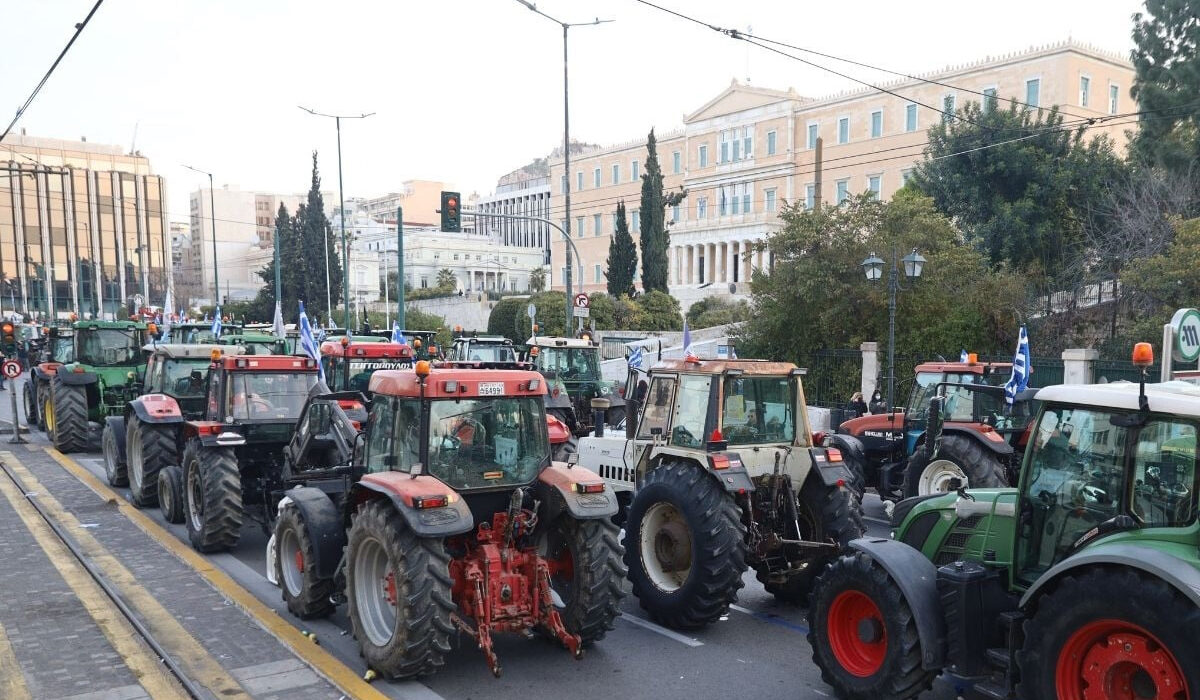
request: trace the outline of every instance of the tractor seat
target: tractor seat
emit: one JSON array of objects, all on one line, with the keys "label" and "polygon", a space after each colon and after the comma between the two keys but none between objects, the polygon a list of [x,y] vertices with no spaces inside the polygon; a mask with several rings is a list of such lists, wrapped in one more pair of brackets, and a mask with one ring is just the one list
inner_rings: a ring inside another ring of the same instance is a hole
[{"label": "tractor seat", "polygon": [[336,443],[331,432],[318,434],[310,435],[305,439],[297,459],[297,464],[303,468],[325,468],[337,466],[340,461],[336,448]]}]

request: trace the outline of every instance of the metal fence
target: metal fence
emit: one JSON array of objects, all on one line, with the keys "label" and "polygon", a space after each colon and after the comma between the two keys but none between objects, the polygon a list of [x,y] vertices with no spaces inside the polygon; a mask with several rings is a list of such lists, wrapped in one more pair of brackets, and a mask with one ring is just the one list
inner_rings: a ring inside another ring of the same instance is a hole
[{"label": "metal fence", "polygon": [[[1094,370],[1094,380],[1098,383],[1124,380],[1134,382],[1139,381],[1142,375],[1141,370],[1130,361],[1112,360],[1100,360],[1095,363]],[[1161,366],[1157,359],[1155,363],[1150,369],[1147,376],[1147,382],[1159,382]]]},{"label": "metal fence", "polygon": [[625,343],[632,342],[645,339],[642,337],[628,337],[606,336],[601,340],[601,355],[603,360],[617,359],[625,357]]}]

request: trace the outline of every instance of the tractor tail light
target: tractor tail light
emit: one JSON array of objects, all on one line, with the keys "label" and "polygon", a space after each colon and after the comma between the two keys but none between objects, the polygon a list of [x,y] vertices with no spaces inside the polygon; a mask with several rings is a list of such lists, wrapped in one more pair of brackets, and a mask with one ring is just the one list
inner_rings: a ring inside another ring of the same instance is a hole
[{"label": "tractor tail light", "polygon": [[602,493],[606,485],[602,482],[588,483],[582,483],[576,482],[574,486],[576,492],[582,494],[587,494]]},{"label": "tractor tail light", "polygon": [[412,501],[413,507],[417,509],[426,509],[444,507],[448,504],[449,500],[447,496],[443,495],[431,496],[413,497]]},{"label": "tractor tail light", "polygon": [[722,470],[730,468],[730,460],[728,456],[719,454],[717,455],[711,455],[709,458],[711,468],[715,470]]},{"label": "tractor tail light", "polygon": [[843,456],[840,450],[836,448],[827,448],[826,455],[828,462],[843,462]]}]

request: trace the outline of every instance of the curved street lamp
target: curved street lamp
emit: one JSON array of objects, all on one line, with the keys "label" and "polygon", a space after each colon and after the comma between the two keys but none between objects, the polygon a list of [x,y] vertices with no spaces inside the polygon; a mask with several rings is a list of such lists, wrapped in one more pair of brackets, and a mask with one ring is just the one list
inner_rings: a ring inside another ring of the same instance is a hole
[{"label": "curved street lamp", "polygon": [[[900,287],[897,253],[896,245],[892,245],[891,266],[888,272],[888,306],[889,314],[887,408],[889,412],[894,411],[894,348],[896,297]],[[926,260],[914,247],[911,253],[898,260],[903,264],[905,276],[912,281],[921,277]],[[868,281],[875,283],[882,277],[885,261],[877,256],[874,251],[861,263]]]}]

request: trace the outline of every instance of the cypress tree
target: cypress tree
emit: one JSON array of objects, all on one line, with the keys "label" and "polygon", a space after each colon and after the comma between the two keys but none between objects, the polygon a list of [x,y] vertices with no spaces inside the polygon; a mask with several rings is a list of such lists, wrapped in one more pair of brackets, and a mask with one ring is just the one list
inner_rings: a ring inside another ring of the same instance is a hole
[{"label": "cypress tree", "polygon": [[656,151],[656,139],[653,128],[648,134],[647,147],[647,155],[642,182],[640,208],[640,248],[642,263],[642,286],[645,293],[654,290],[667,291],[666,231],[664,225],[664,209],[662,187],[662,175]]},{"label": "cypress tree", "polygon": [[621,200],[617,206],[615,217],[615,232],[610,241],[607,263],[607,290],[610,295],[617,297],[634,294],[634,282],[637,266],[637,252],[628,228],[625,203]]}]

